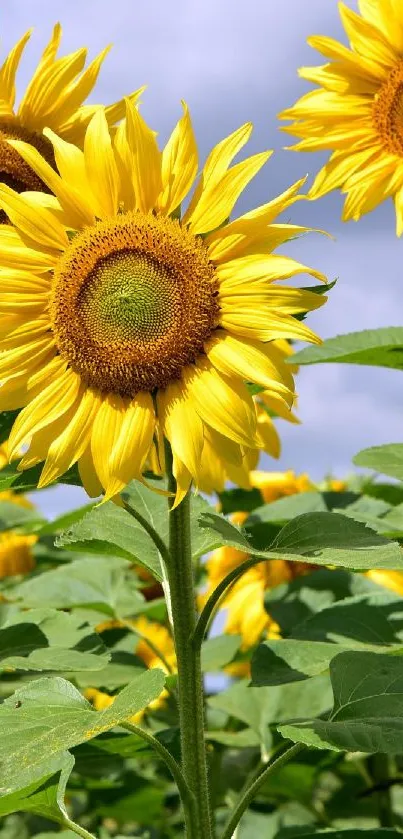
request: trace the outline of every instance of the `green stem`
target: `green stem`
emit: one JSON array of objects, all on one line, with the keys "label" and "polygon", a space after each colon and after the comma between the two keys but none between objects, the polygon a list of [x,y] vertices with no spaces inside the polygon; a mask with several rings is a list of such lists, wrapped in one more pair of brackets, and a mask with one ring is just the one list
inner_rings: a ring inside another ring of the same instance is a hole
[{"label": "green stem", "polygon": [[228,587],[235,582],[244,573],[252,567],[262,562],[267,561],[267,557],[252,557],[245,561],[230,572],[217,586],[207,601],[199,618],[193,634],[193,643],[197,648],[201,647],[204,637],[212,619],[215,611],[219,604]]},{"label": "green stem", "polygon": [[[212,839],[212,832],[207,772],[206,750],[204,736],[204,717],[203,684],[200,659],[200,650],[193,647],[192,638],[196,623],[196,604],[191,547],[190,518],[190,492],[177,507],[172,510],[173,500],[169,498],[170,514],[169,512],[170,530],[169,552],[171,560],[167,567],[172,612],[174,635],[178,672],[178,695],[181,743],[182,770],[186,782],[196,800],[196,817],[186,821],[186,839]],[[166,468],[168,476],[168,489],[175,493],[176,483],[172,473],[172,453],[169,445],[166,444]]]},{"label": "green stem", "polygon": [[195,798],[188,786],[181,770],[175,759],[160,741],[154,736],[142,728],[130,723],[123,723],[122,727],[140,737],[152,747],[166,764],[178,788],[186,818],[190,821],[196,817],[196,803]]},{"label": "green stem", "polygon": [[282,766],[290,760],[305,747],[301,744],[296,744],[288,749],[264,769],[251,784],[247,789],[242,791],[238,802],[229,818],[222,834],[221,839],[232,839],[233,836],[242,816],[256,795],[260,788],[270,776]]},{"label": "green stem", "polygon": [[156,530],[152,526],[141,514],[124,501],[123,502],[125,510],[135,519],[148,534],[154,543],[166,565],[170,560],[170,555],[167,546]]},{"label": "green stem", "polygon": [[96,837],[91,833],[84,828],[77,824],[71,820],[66,816],[63,820],[63,826],[69,829],[76,834],[84,839],[96,839]]}]

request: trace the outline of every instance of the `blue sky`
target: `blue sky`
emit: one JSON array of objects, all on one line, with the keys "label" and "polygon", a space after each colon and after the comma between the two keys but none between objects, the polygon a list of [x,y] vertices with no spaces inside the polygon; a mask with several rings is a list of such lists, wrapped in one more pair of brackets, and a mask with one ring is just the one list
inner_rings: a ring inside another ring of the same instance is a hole
[{"label": "blue sky", "polygon": [[[323,34],[344,38],[335,0],[215,0],[149,0],[145,3],[119,0],[2,0],[2,48],[7,51],[27,27],[36,27],[19,75],[19,87],[22,91],[55,21],[60,20],[64,29],[63,52],[88,44],[91,56],[111,41],[114,45],[102,71],[93,101],[108,102],[146,83],[143,112],[164,141],[180,113],[180,98],[188,101],[197,135],[202,160],[217,141],[249,119],[255,124],[249,153],[272,147],[276,152],[239,203],[239,212],[268,200],[305,173],[313,176],[327,156],[323,154],[296,154],[281,149],[290,139],[279,131],[276,115],[310,87],[296,76],[298,66],[321,63],[320,57],[305,44],[310,34]],[[330,279],[339,278],[328,304],[311,317],[309,323],[324,337],[354,330],[401,324],[402,242],[395,237],[392,202],[384,205],[358,223],[341,224],[342,197],[338,193],[312,203],[298,202],[286,217],[297,223],[326,229],[336,237],[335,242],[314,233],[282,251],[325,272]],[[327,365],[302,369],[298,379],[300,427],[279,423],[283,444],[280,462],[264,460],[264,468],[306,470],[317,480],[330,470],[340,475],[350,470],[352,455],[365,446],[401,440],[402,390],[398,372],[372,368]],[[50,515],[82,501],[81,492],[62,488],[41,493],[41,505]]]}]

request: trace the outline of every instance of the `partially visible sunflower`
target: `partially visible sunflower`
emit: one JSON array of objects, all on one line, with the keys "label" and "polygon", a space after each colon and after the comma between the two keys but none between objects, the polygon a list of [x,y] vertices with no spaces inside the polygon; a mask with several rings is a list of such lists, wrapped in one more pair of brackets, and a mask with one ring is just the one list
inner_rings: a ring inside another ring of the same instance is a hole
[{"label": "partially visible sunflower", "polygon": [[14,225],[0,228],[0,312],[6,316],[1,321],[0,410],[22,408],[10,435],[11,457],[23,444],[29,447],[19,466],[23,469],[45,460],[39,486],[47,486],[77,461],[84,486],[90,495],[115,496],[132,478],[140,478],[153,446],[156,427],[172,444],[178,504],[192,482],[199,485],[205,440],[230,464],[241,465],[245,450],[261,447],[255,405],[243,381],[257,383],[289,409],[294,397],[289,374],[271,342],[284,338],[320,341],[295,314],[322,306],[324,297],[303,289],[277,286],[275,282],[305,271],[322,280],[324,276],[288,257],[272,254],[272,249],[302,230],[294,225],[272,224],[277,214],[296,200],[300,182],[279,197],[229,224],[225,223],[240,193],[269,157],[269,153],[257,154],[229,168],[230,161],[248,140],[252,126],[246,124],[216,146],[208,158],[183,219],[174,218],[194,182],[198,166],[197,149],[187,107],[161,154],[154,134],[128,100],[126,117],[112,140],[104,112],[99,108],[87,128],[83,152],[46,128],[45,133],[54,148],[60,176],[31,145],[18,141],[9,141],[55,195],[20,195],[5,185],[0,187],[0,204]]},{"label": "partially visible sunflower", "polygon": [[[148,668],[159,668],[168,674],[176,672],[176,658],[173,640],[167,628],[161,624],[142,616],[130,622],[132,627],[139,636],[135,649],[136,655],[141,658]],[[84,694],[97,710],[101,711],[113,704],[115,697],[94,688],[87,688]],[[140,711],[128,720],[134,724],[139,725],[148,711],[162,709],[168,696],[168,691],[164,688],[159,697],[151,702],[146,708]],[[110,622],[97,626],[98,631],[122,624],[114,622]]]},{"label": "partially visible sunflower", "polygon": [[[65,140],[81,145],[84,139],[86,127],[99,106],[82,104],[94,88],[102,64],[109,50],[105,48],[84,70],[88,50],[82,48],[62,58],[57,56],[62,34],[61,24],[56,24],[51,39],[46,47],[17,108],[15,107],[16,89],[16,76],[23,51],[33,31],[26,32],[9,53],[0,69],[0,182],[7,184],[18,192],[33,191],[48,191],[48,187],[41,178],[19,154],[17,150],[7,143],[7,139],[12,138],[29,142],[42,154],[51,165],[56,166],[52,144],[43,134],[44,127],[50,128]],[[111,126],[124,116],[125,104],[123,99],[105,108],[105,116]],[[132,94],[132,98],[137,99],[139,92]],[[0,222],[7,220],[3,212]]]},{"label": "partially visible sunflower", "polygon": [[343,3],[339,3],[340,14],[351,49],[329,37],[315,36],[308,39],[308,43],[330,60],[322,66],[300,68],[300,76],[320,87],[301,97],[295,105],[279,114],[281,119],[292,119],[296,121],[284,130],[302,139],[292,148],[301,151],[316,151],[329,149],[332,153],[329,162],[320,170],[309,193],[309,198],[318,198],[339,187],[347,196],[344,207],[343,220],[357,220],[390,196],[394,197],[397,222],[397,235],[403,232],[403,8],[401,0],[358,0],[360,16]]},{"label": "partially visible sunflower", "polygon": [[[246,650],[255,645],[263,635],[267,637],[279,637],[279,627],[266,610],[264,604],[264,595],[266,591],[305,573],[310,570],[310,566],[278,559],[260,563],[247,571],[242,576],[231,588],[221,604],[227,615],[223,632],[242,635],[242,649]],[[203,602],[228,574],[248,558],[248,554],[229,547],[223,547],[213,551],[207,562],[208,587],[202,598]]]}]

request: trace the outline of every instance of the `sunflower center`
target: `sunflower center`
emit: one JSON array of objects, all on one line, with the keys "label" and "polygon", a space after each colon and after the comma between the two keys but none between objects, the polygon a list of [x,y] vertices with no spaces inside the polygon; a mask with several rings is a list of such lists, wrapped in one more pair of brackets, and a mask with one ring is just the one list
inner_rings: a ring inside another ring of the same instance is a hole
[{"label": "sunflower center", "polygon": [[[10,120],[2,119],[0,123],[0,182],[6,184],[19,193],[26,191],[40,191],[49,193],[49,189],[13,147],[8,144],[7,139],[15,139],[22,140],[34,146],[51,166],[55,167],[53,148],[49,140],[41,134],[27,129]],[[7,223],[8,219],[4,211],[0,211],[0,223]]]},{"label": "sunflower center", "polygon": [[403,60],[391,71],[387,79],[381,87],[373,105],[373,120],[377,131],[386,150],[403,157]]},{"label": "sunflower center", "polygon": [[59,352],[89,385],[106,392],[131,397],[141,390],[153,391],[180,377],[183,367],[194,362],[203,349],[203,344],[216,325],[218,316],[217,285],[214,266],[210,263],[205,245],[181,227],[178,221],[133,212],[104,221],[77,234],[61,259],[55,271],[51,308],[52,323]]}]

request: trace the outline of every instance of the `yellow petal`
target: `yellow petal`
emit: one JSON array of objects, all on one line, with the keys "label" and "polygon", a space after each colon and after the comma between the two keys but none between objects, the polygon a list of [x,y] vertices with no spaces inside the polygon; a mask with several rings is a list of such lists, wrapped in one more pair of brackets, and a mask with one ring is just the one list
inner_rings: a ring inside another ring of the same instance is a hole
[{"label": "yellow petal", "polygon": [[142,212],[146,213],[155,208],[162,187],[161,170],[161,156],[154,133],[147,125],[135,107],[128,101],[126,115],[126,134],[131,160],[131,176],[138,209]]},{"label": "yellow petal", "polygon": [[78,463],[79,474],[85,490],[90,497],[99,497],[102,493],[102,486],[97,476],[91,450],[91,446],[89,444],[81,456]]},{"label": "yellow petal", "polygon": [[34,209],[24,196],[17,193],[4,184],[0,184],[0,205],[15,226],[30,239],[29,244],[36,245],[38,249],[47,248],[57,252],[62,251],[68,246],[69,242],[66,232],[50,211],[38,207]]},{"label": "yellow petal", "polygon": [[283,338],[307,341],[317,344],[321,342],[320,338],[301,322],[291,316],[278,314],[270,310],[264,311],[242,305],[239,309],[231,308],[230,312],[222,313],[220,320],[222,326],[229,331],[241,336],[266,342]]},{"label": "yellow petal", "polygon": [[69,55],[57,59],[42,70],[39,78],[29,85],[19,109],[19,116],[24,123],[35,129],[42,129],[46,126],[54,129],[59,127],[58,112],[63,102],[63,97],[76,76],[83,70],[87,53],[86,49],[82,48]]},{"label": "yellow petal", "polygon": [[94,464],[97,475],[104,489],[109,485],[111,476],[110,469],[110,461],[111,453],[118,438],[122,427],[125,412],[128,405],[128,401],[119,396],[111,394],[100,394],[98,398],[98,406],[92,432],[91,441],[91,451]]},{"label": "yellow petal", "polygon": [[192,477],[185,465],[175,453],[173,453],[173,472],[176,482],[176,491],[174,503],[172,506],[172,510],[177,508],[189,491],[191,485]]},{"label": "yellow petal", "polygon": [[80,378],[70,370],[50,384],[21,411],[15,422],[9,438],[10,452],[15,453],[37,432],[66,413],[75,401],[80,388]]},{"label": "yellow petal", "polygon": [[216,270],[220,281],[220,292],[237,293],[239,288],[242,284],[265,280],[268,283],[292,277],[298,274],[307,273],[326,283],[325,275],[291,258],[272,254],[266,255],[257,254],[243,257],[220,264]]},{"label": "yellow petal", "polygon": [[197,205],[191,215],[185,214],[184,221],[194,235],[209,232],[220,226],[230,215],[238,198],[248,184],[270,157],[272,152],[264,152],[248,158],[232,167],[218,180],[211,179],[209,186],[203,189]]},{"label": "yellow petal", "polygon": [[57,258],[54,253],[46,252],[34,249],[27,246],[15,228],[7,225],[0,225],[0,247],[2,259],[2,267],[18,270],[32,271],[38,273],[43,273],[54,267]]},{"label": "yellow petal", "polygon": [[257,444],[256,437],[256,416],[253,402],[245,386],[237,379],[224,376],[216,371],[209,361],[201,360],[196,368],[184,368],[183,375],[191,401],[202,420],[219,432],[242,445],[253,447]]},{"label": "yellow petal", "polygon": [[283,382],[280,374],[271,359],[269,353],[266,353],[264,345],[245,339],[240,339],[221,330],[217,330],[205,344],[205,351],[209,359],[218,370],[228,376],[236,374],[246,381],[255,383],[273,390],[281,395],[291,405],[294,396]]},{"label": "yellow petal", "polygon": [[220,301],[220,309],[225,314],[230,314],[233,308],[238,309],[243,305],[256,308],[264,307],[266,311],[274,310],[281,314],[296,314],[314,310],[324,305],[327,300],[327,296],[318,294],[303,289],[288,287],[271,287],[264,289],[257,285],[253,285],[252,292],[248,295],[226,295]]},{"label": "yellow petal", "polygon": [[392,67],[396,64],[400,57],[379,30],[340,1],[339,6],[340,14],[344,27],[354,51],[373,62],[387,68]]},{"label": "yellow petal", "polygon": [[17,344],[16,348],[8,350],[1,354],[0,359],[0,377],[1,379],[27,371],[41,359],[46,357],[50,352],[54,352],[54,344],[47,336],[36,339],[30,336],[28,340],[20,346]]},{"label": "yellow petal", "polygon": [[75,82],[68,86],[63,93],[62,100],[59,105],[57,113],[58,122],[61,127],[61,134],[63,131],[63,124],[69,120],[74,114],[94,88],[103,62],[110,49],[110,44],[96,56]]},{"label": "yellow petal", "polygon": [[196,482],[198,474],[203,446],[203,424],[191,401],[187,396],[186,389],[180,382],[172,382],[167,388],[158,392],[157,399],[158,414],[163,432],[169,441],[173,451],[186,467]]},{"label": "yellow petal", "polygon": [[224,176],[233,158],[247,142],[251,134],[253,127],[251,123],[246,123],[215,146],[210,153],[205,164],[195,191],[188,208],[183,217],[184,224],[188,223],[200,199],[203,192],[207,190]]},{"label": "yellow petal", "polygon": [[[92,224],[94,217],[93,213],[88,212],[86,205],[82,200],[80,192],[69,185],[63,180],[32,145],[18,140],[10,140],[9,142],[49,188],[59,201],[67,216],[66,222],[73,228],[79,228],[87,224]],[[83,184],[79,182],[82,190]]]},{"label": "yellow petal", "polygon": [[120,430],[112,449],[109,459],[109,481],[105,486],[105,500],[112,497],[119,492],[134,478],[140,478],[152,445],[155,425],[155,415],[152,397],[148,392],[141,392],[136,395],[125,410]]},{"label": "yellow petal", "polygon": [[86,171],[92,192],[96,199],[99,217],[112,216],[117,213],[119,192],[118,172],[108,126],[103,109],[99,108],[89,124],[85,135],[84,152]]},{"label": "yellow petal", "polygon": [[47,456],[38,484],[39,489],[51,483],[63,474],[76,462],[81,458],[87,447],[90,439],[93,422],[98,404],[91,390],[82,385],[75,402],[71,409],[71,418],[65,425],[61,434],[54,439],[49,448]]},{"label": "yellow petal", "polygon": [[196,142],[187,105],[183,101],[184,114],[178,122],[167,143],[162,153],[162,193],[158,201],[158,207],[168,215],[175,211],[189,191],[197,174],[198,166],[198,155]]},{"label": "yellow petal", "polygon": [[31,35],[33,30],[29,29],[22,37],[12,49],[8,55],[0,70],[0,85],[1,97],[9,104],[12,110],[14,105],[16,92],[15,82],[15,78],[21,57],[23,51]]},{"label": "yellow petal", "polygon": [[354,153],[349,150],[344,150],[333,153],[327,164],[319,171],[309,191],[309,198],[313,200],[323,196],[334,189],[342,186],[346,179],[357,171],[377,153],[376,145],[371,147]]}]

